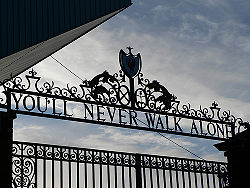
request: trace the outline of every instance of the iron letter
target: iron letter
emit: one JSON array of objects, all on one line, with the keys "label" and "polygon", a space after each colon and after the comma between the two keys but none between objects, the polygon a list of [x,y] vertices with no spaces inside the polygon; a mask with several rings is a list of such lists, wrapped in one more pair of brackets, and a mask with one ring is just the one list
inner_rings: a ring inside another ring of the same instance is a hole
[{"label": "iron letter", "polygon": [[101,115],[104,115],[104,112],[99,110],[101,109],[100,108],[106,109],[102,106],[98,105],[97,106],[97,120],[99,121],[103,121],[103,122],[107,119],[101,118]]},{"label": "iron letter", "polygon": [[151,114],[152,113],[145,113],[146,119],[147,119],[148,127],[154,127],[155,121],[155,112],[153,118]]},{"label": "iron letter", "polygon": [[[28,95],[26,95],[23,99],[23,106],[26,110],[30,111],[34,110],[35,106],[35,100],[32,96]],[[30,98],[32,102],[31,108],[28,108],[27,103],[26,103],[28,98]]]},{"label": "iron letter", "polygon": [[39,96],[37,96],[37,106],[38,112],[39,110],[42,114],[43,113],[47,111],[47,106],[49,102],[47,97],[45,97],[45,102],[46,100],[45,104],[45,108],[43,111],[41,108],[41,99],[40,101],[41,97]]},{"label": "iron letter", "polygon": [[172,129],[173,131],[173,128],[169,128],[169,120],[167,115],[165,116],[166,122],[166,129],[171,131]]},{"label": "iron letter", "polygon": [[191,134],[193,134],[193,130],[195,130],[195,131],[198,136],[199,133],[196,125],[194,119],[192,123]]},{"label": "iron letter", "polygon": [[[210,122],[207,124],[207,129],[209,134],[212,136],[214,136],[216,133],[216,128],[214,124]],[[212,133],[210,129],[211,125],[210,127],[211,124],[213,128],[213,132]]]},{"label": "iron letter", "polygon": [[67,102],[68,101],[64,100],[64,116],[69,117],[73,116],[73,114],[69,115],[71,114],[67,114]]},{"label": "iron letter", "polygon": [[52,99],[53,103],[53,112],[51,112],[55,115],[59,115],[59,116],[63,113],[61,112],[56,112],[56,99],[54,98]]},{"label": "iron letter", "polygon": [[158,117],[158,118],[156,126],[156,130],[160,124],[161,126],[162,131],[164,128],[164,127],[160,114]]},{"label": "iron letter", "polygon": [[224,128],[222,123],[221,125],[216,123],[217,129],[217,133],[219,138],[220,137],[219,132],[223,137],[224,138],[225,137],[224,132],[225,134]]},{"label": "iron letter", "polygon": [[16,108],[14,108],[18,110],[19,108],[19,103],[23,95],[23,94],[20,93],[20,96],[18,100],[16,96],[14,93],[11,93],[16,104]]},{"label": "iron letter", "polygon": [[[137,112],[133,110],[128,111],[131,113],[129,113],[130,117],[130,125],[134,124],[133,123],[134,120],[135,125],[138,126],[137,119],[136,121],[137,116]],[[133,114],[132,115],[132,113],[133,113]]]},{"label": "iron letter", "polygon": [[84,103],[85,109],[85,117],[83,118],[87,119],[87,112],[88,110],[88,114],[91,116],[92,120],[94,119],[93,106],[91,103],[91,111],[87,104]]},{"label": "iron letter", "polygon": [[181,119],[181,118],[178,119],[178,121],[174,115],[174,119],[175,131],[179,131],[177,130],[180,129],[178,130],[182,132],[182,128],[180,127],[179,123]]},{"label": "iron letter", "polygon": [[113,122],[116,109],[115,106],[112,114],[110,107],[105,107],[107,108],[110,119],[111,124]]},{"label": "iron letter", "polygon": [[128,123],[124,121],[121,120],[124,118],[126,118],[126,115],[122,115],[122,110],[124,112],[128,112],[126,110],[119,108],[119,123],[124,125]]}]

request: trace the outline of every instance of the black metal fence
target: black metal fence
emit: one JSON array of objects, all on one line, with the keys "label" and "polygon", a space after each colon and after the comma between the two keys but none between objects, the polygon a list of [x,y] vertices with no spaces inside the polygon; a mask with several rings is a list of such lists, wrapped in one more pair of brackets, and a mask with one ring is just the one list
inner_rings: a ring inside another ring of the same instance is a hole
[{"label": "black metal fence", "polygon": [[225,187],[227,176],[227,163],[208,161],[152,155],[118,152],[91,149],[32,143],[13,141],[13,163],[12,188],[170,188],[220,188]]}]

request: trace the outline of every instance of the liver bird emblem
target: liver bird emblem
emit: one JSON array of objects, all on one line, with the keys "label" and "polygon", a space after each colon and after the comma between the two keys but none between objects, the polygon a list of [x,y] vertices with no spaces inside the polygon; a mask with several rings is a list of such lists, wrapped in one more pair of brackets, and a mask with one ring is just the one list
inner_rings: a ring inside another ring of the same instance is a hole
[{"label": "liver bird emblem", "polygon": [[127,48],[129,51],[129,53],[125,53],[121,48],[119,55],[119,59],[121,67],[126,76],[130,77],[128,78],[133,78],[140,72],[141,66],[141,57],[139,52],[137,55],[133,55],[131,51],[134,48],[128,47]]}]

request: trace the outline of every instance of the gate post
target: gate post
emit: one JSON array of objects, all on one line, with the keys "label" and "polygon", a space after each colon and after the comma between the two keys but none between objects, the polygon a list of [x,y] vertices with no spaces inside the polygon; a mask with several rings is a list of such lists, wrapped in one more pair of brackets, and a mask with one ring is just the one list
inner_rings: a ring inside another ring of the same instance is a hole
[{"label": "gate post", "polygon": [[238,188],[244,185],[249,185],[249,181],[250,159],[250,129],[248,129],[236,135],[232,138],[231,138],[227,141],[217,144],[213,145],[220,151],[224,151],[224,155],[227,157],[228,165],[228,178],[229,188]]},{"label": "gate post", "polygon": [[136,188],[142,188],[142,183],[141,168],[141,155],[139,154],[135,154],[135,158],[136,164],[135,163],[136,177]]},{"label": "gate post", "polygon": [[1,187],[11,188],[12,186],[12,151],[13,131],[13,120],[17,117],[15,116],[17,115],[6,112],[1,112],[0,110],[0,147],[1,151],[0,158],[0,171]]}]

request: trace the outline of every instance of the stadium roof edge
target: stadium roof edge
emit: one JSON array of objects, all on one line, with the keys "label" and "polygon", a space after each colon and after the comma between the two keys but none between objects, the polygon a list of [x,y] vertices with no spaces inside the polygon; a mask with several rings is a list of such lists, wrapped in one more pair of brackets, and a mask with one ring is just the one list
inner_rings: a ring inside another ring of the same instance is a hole
[{"label": "stadium roof edge", "polygon": [[[91,19],[86,17],[88,13],[86,12],[84,17],[86,20],[81,23],[79,19],[75,16],[79,13],[75,12],[74,21],[68,19],[69,28],[65,29],[66,23],[64,19],[64,28],[61,33],[59,30],[59,23],[52,26],[49,22],[46,28],[46,32],[37,30],[34,34],[31,26],[28,30],[25,26],[25,30],[21,32],[19,26],[19,40],[15,42],[15,36],[5,33],[7,36],[7,41],[0,42],[0,59],[0,84],[19,74],[33,66],[52,54],[69,44],[98,26],[128,7],[132,5],[131,0],[122,0],[124,4],[117,4],[120,0],[109,0],[115,4],[104,9],[99,9],[96,7],[95,14],[100,16],[95,16]],[[39,38],[39,32],[46,34],[45,38]],[[15,52],[15,49],[10,49],[16,47],[14,43],[19,43],[19,48]],[[0,35],[1,40],[4,35],[3,31],[4,29],[2,26],[1,30]],[[74,0],[69,2],[75,1],[80,2],[86,2],[90,0]],[[0,23],[3,24],[3,13],[0,18]],[[96,2],[107,2],[108,0],[100,0],[96,0]],[[33,39],[37,39],[34,44],[30,45]],[[9,50],[9,55],[6,55],[6,50]],[[45,25],[44,23],[41,29],[44,29]],[[7,30],[11,29],[15,29],[13,25],[13,28],[7,28]],[[21,48],[21,44],[23,44],[23,48]],[[9,35],[13,38],[8,38]],[[56,0],[51,0],[54,1],[60,2]],[[88,10],[85,6],[86,11]],[[47,18],[46,20],[50,22]],[[11,31],[12,33],[15,31]],[[42,1],[44,0],[37,0]],[[98,13],[96,12],[101,11]],[[65,11],[64,14],[65,17]]]}]

